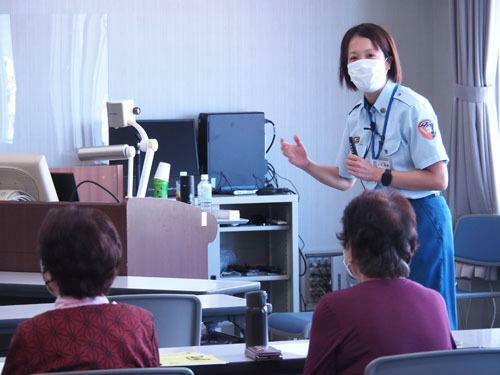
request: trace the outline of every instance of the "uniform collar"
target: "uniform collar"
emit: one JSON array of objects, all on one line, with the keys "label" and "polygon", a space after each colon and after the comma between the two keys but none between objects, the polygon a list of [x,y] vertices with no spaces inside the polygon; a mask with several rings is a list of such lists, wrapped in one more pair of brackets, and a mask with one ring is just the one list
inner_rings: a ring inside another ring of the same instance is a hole
[{"label": "uniform collar", "polygon": [[[397,84],[392,81],[388,79],[384,87],[372,107],[382,115],[385,116],[390,99],[395,85]],[[366,99],[365,102],[366,104]]]}]

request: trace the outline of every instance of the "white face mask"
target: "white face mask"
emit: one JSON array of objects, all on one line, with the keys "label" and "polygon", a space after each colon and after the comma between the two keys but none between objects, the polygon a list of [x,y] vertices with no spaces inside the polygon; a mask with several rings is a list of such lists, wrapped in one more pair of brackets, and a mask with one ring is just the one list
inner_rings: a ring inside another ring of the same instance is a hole
[{"label": "white face mask", "polygon": [[[58,294],[52,289],[51,284],[55,282],[54,281],[51,276],[50,272],[46,271],[44,266],[40,260],[40,267],[42,275],[42,278],[44,282],[46,285],[47,289],[52,296],[57,297],[58,297]],[[47,273],[49,276],[48,278],[44,277]]]},{"label": "white face mask", "polygon": [[350,266],[346,261],[345,253],[344,252],[343,258],[343,262],[345,269],[346,267],[347,272],[351,278],[357,279],[352,272],[352,269],[351,271]]},{"label": "white face mask", "polygon": [[362,59],[353,62],[347,65],[348,69],[348,73],[355,86],[361,91],[365,93],[371,93],[380,90],[385,84],[387,80],[387,73],[385,65],[385,60],[377,59]]}]

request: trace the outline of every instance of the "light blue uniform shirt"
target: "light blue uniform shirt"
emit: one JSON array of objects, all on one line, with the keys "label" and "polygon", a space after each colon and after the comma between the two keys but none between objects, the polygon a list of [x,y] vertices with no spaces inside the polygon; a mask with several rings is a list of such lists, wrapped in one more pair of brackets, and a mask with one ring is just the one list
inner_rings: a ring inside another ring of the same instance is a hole
[{"label": "light blue uniform shirt", "polygon": [[[383,89],[376,101],[370,109],[366,108],[363,100],[354,107],[348,115],[347,124],[343,134],[337,161],[340,176],[351,179],[355,177],[348,173],[345,161],[350,151],[348,137],[354,138],[358,155],[380,167],[387,168],[389,167],[395,171],[412,171],[418,169],[424,169],[440,161],[448,162],[448,157],[442,141],[435,112],[427,99],[406,87],[400,85],[394,97],[388,120],[385,141],[378,159],[374,161],[372,155],[372,148],[375,147],[375,157],[378,153],[380,136],[375,134],[373,146],[371,142],[372,136],[369,111],[379,134],[383,134],[383,127],[391,95],[396,84],[389,80]],[[438,191],[409,190],[394,188],[407,198],[415,199],[427,196]],[[365,187],[369,189],[385,188],[380,182],[364,181]]]}]

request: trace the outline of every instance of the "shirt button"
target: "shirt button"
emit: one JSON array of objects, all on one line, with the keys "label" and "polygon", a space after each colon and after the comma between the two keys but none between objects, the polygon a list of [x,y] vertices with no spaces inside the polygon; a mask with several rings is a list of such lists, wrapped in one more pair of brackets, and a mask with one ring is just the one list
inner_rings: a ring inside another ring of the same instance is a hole
[{"label": "shirt button", "polygon": [[384,107],[380,109],[381,114],[382,113],[385,113],[386,111],[386,107],[385,109]]}]

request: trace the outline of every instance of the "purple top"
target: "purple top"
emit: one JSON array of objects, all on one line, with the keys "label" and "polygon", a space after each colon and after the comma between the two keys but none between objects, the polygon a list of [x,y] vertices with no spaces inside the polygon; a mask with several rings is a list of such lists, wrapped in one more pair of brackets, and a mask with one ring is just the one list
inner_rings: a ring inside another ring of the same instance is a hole
[{"label": "purple top", "polygon": [[382,279],[367,281],[350,288],[330,293],[322,298],[315,310],[312,323],[309,350],[303,374],[362,374],[368,363],[377,357],[414,352],[450,349],[457,348],[452,337],[444,301],[440,294],[408,279]]}]

